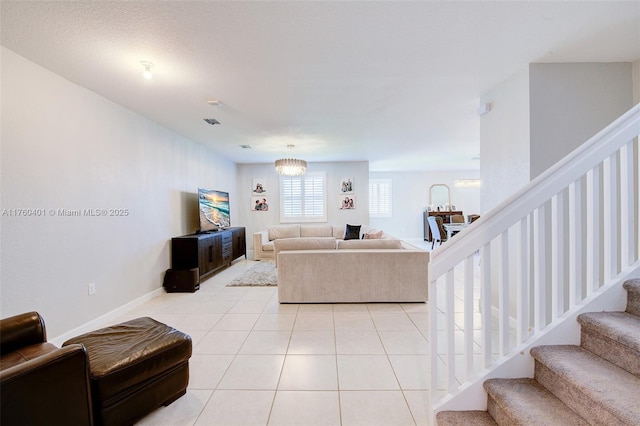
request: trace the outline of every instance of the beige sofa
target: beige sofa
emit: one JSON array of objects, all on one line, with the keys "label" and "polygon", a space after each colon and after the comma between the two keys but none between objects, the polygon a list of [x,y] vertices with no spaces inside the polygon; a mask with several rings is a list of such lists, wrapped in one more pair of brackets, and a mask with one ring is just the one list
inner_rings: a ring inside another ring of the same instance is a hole
[{"label": "beige sofa", "polygon": [[[258,260],[275,259],[275,247],[274,242],[281,239],[302,238],[325,238],[334,240],[339,239],[343,239],[345,234],[345,225],[337,226],[329,224],[293,224],[289,225],[275,225],[266,230],[254,233],[253,238],[254,260]],[[360,232],[361,235],[372,228],[363,225]]]},{"label": "beige sofa", "polygon": [[[383,234],[381,239],[356,239],[344,240],[346,225],[336,226],[328,224],[297,224],[293,225],[275,225],[266,230],[254,234],[254,260],[275,259],[277,264],[279,303],[354,303],[377,302],[426,302],[428,295],[428,271],[429,253],[388,235]],[[367,226],[361,226],[359,238],[373,230]]]},{"label": "beige sofa", "polygon": [[[275,242],[278,249],[277,259],[278,293],[280,303],[354,303],[377,302],[426,302],[428,297],[428,269],[429,253],[418,249],[397,240],[338,240],[334,248],[312,249],[314,245],[323,244],[320,240],[308,239],[306,249],[301,249],[305,244],[300,240],[296,243],[281,241]],[[289,250],[295,244],[298,249]]]}]

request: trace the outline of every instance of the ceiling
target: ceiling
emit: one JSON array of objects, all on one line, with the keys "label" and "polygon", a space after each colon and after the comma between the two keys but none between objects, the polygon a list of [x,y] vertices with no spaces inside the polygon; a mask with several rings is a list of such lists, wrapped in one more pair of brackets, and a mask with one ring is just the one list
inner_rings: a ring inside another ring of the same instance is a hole
[{"label": "ceiling", "polygon": [[[235,1],[0,1],[2,45],[60,75],[212,149],[238,163],[266,163],[283,156],[298,156],[312,162],[368,160],[373,171],[479,169],[479,97],[532,62],[588,62],[631,61],[640,59],[640,2],[530,1],[413,1],[344,1],[253,2]],[[141,60],[155,63],[153,80],[143,80]],[[212,126],[203,121],[213,117],[223,124]],[[210,99],[220,100],[219,107],[207,104]]]}]

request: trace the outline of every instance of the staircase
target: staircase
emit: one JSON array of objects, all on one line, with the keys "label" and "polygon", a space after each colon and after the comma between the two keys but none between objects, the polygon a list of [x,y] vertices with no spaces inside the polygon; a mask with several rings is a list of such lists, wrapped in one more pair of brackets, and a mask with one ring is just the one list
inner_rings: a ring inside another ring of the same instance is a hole
[{"label": "staircase", "polygon": [[581,327],[581,346],[567,345],[538,346],[530,350],[535,362],[534,378],[502,379],[489,379],[483,383],[488,396],[487,411],[440,411],[436,417],[438,426],[462,425],[640,425],[640,316],[640,278],[624,282],[623,286],[627,293],[627,304],[625,312],[592,312],[579,315],[578,320]]},{"label": "staircase", "polygon": [[[500,204],[484,214],[450,241],[432,250],[429,265],[429,342],[431,421],[435,422],[436,414],[443,411],[486,410],[488,388],[491,393],[489,398],[494,407],[506,407],[500,391],[503,384],[495,378],[536,377],[536,382],[520,380],[518,386],[527,390],[534,384],[535,394],[544,397],[546,391],[562,396],[561,392],[546,384],[545,377],[552,375],[555,386],[563,387],[573,374],[588,377],[583,373],[572,372],[572,368],[594,360],[588,353],[603,354],[595,348],[599,345],[614,353],[612,345],[589,338],[593,331],[613,322],[594,319],[592,315],[577,316],[592,311],[616,311],[625,309],[624,281],[640,277],[640,175],[638,168],[640,157],[640,107],[639,103]],[[581,324],[584,333],[582,349],[571,347],[542,348],[548,345],[579,345]],[[572,401],[603,390],[589,391],[584,388],[579,397],[570,393]],[[569,366],[560,366],[563,355],[570,354]],[[629,392],[622,392],[616,399],[623,402]],[[591,422],[598,415],[588,414],[584,416]],[[622,379],[617,378],[606,385],[620,384]],[[587,363],[590,374],[599,370]],[[511,389],[507,393],[510,397],[517,393]],[[545,404],[547,412],[555,405]],[[477,413],[474,421],[483,418]],[[498,418],[502,415],[492,408]]]}]

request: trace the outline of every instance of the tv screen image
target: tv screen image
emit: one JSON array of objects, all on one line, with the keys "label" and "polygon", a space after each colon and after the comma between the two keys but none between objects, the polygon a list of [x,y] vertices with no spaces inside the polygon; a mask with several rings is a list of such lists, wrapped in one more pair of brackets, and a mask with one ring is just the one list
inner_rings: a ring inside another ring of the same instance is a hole
[{"label": "tv screen image", "polygon": [[217,230],[221,228],[226,228],[230,226],[229,193],[215,190],[210,190],[198,188],[200,232],[204,232]]}]

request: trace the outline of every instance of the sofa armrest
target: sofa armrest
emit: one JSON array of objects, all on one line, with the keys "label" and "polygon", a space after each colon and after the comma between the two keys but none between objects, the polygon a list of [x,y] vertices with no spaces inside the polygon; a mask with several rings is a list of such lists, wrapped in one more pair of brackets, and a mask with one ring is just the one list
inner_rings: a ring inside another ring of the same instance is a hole
[{"label": "sofa armrest", "polygon": [[0,354],[12,352],[22,347],[40,343],[46,342],[46,331],[44,322],[41,316],[36,312],[28,312],[0,320]]},{"label": "sofa armrest", "polygon": [[0,386],[2,390],[0,397],[0,424],[42,425],[46,424],[93,425],[91,394],[88,367],[88,357],[84,346],[77,344],[62,348],[39,357],[0,371]]},{"label": "sofa armrest", "polygon": [[260,231],[253,234],[254,259],[258,260],[266,257],[265,256],[262,250],[262,245],[269,243],[268,235],[268,231]]}]

